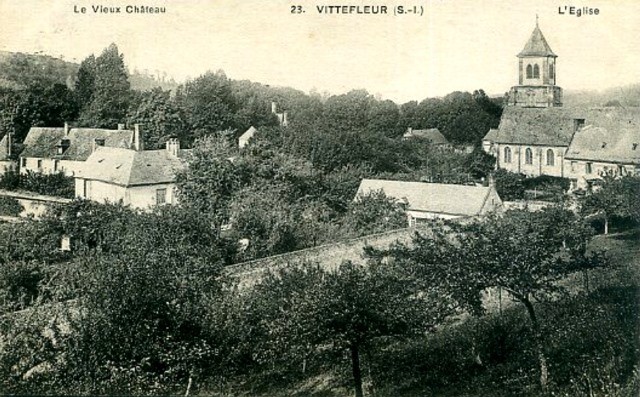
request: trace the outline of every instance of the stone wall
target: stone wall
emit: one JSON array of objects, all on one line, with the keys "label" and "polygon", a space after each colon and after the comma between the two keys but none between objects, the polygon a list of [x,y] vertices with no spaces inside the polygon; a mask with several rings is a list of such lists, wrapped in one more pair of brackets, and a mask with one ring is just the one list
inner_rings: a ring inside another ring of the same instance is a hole
[{"label": "stone wall", "polygon": [[415,227],[399,229],[387,232],[342,241],[251,261],[230,266],[225,268],[226,275],[239,279],[240,288],[248,287],[256,283],[269,271],[273,271],[290,266],[298,266],[311,263],[317,263],[326,270],[334,270],[344,261],[348,260],[355,261],[363,261],[363,247],[368,246],[382,249],[388,247],[395,242],[407,243],[411,241],[416,232],[425,233],[429,231],[429,225],[419,225]]}]

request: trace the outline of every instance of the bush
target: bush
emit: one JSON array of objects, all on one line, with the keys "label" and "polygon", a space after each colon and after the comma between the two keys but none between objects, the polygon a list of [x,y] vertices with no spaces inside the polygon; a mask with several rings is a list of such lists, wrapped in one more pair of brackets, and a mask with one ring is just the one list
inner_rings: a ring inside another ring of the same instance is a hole
[{"label": "bush", "polygon": [[23,175],[16,169],[9,169],[0,178],[0,189],[15,191],[20,189],[43,195],[57,196],[67,198],[73,198],[75,194],[74,178],[66,176],[61,172],[53,174],[43,174],[30,171]]},{"label": "bush", "polygon": [[18,200],[12,197],[0,196],[0,216],[17,216],[25,209],[18,201]]},{"label": "bush", "polygon": [[514,173],[500,169],[495,171],[494,176],[497,191],[502,200],[509,201],[523,199],[525,194],[525,188],[524,184],[525,176],[522,174]]}]

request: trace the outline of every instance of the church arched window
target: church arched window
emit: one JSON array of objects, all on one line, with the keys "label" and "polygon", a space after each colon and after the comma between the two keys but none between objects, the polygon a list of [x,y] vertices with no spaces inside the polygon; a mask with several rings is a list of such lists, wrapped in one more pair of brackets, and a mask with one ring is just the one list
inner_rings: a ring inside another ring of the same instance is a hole
[{"label": "church arched window", "polygon": [[526,78],[530,79],[531,78],[533,77],[533,69],[531,64],[528,64],[526,70]]},{"label": "church arched window", "polygon": [[549,64],[549,77],[550,79],[554,79],[555,77],[555,71],[554,66],[553,64]]},{"label": "church arched window", "polygon": [[535,64],[533,68],[533,78],[539,78],[540,76],[540,69],[538,65],[539,64]]},{"label": "church arched window", "polygon": [[555,155],[552,149],[548,149],[546,153],[546,164],[549,166],[554,166],[555,162]]},{"label": "church arched window", "polygon": [[504,162],[507,163],[511,163],[511,150],[509,147],[505,147],[504,150]]},{"label": "church arched window", "polygon": [[531,149],[529,148],[528,147],[525,151],[525,164],[529,164],[529,165],[533,163],[533,154]]}]

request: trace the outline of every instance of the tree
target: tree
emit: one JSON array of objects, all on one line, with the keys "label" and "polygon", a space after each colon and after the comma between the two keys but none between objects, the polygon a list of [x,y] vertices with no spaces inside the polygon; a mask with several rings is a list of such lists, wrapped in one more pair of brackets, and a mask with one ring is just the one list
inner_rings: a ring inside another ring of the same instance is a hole
[{"label": "tree", "polygon": [[540,386],[546,390],[549,370],[544,348],[547,342],[543,329],[541,329],[533,301],[549,299],[567,292],[558,282],[571,273],[603,265],[603,258],[597,254],[588,254],[586,248],[592,232],[572,212],[558,207],[549,207],[533,213],[525,210],[508,211],[503,215],[491,215],[485,220],[479,220],[454,228],[457,249],[453,249],[451,255],[456,258],[462,271],[475,275],[477,285],[483,288],[500,288],[508,293],[525,307],[530,318],[540,369]]},{"label": "tree", "polygon": [[595,187],[580,200],[580,211],[585,216],[602,214],[604,218],[604,235],[608,234],[609,230],[609,223],[612,217],[617,216],[622,217],[630,215],[633,212],[634,204],[637,209],[636,203],[639,192],[636,181],[635,189],[629,187],[633,186],[633,178],[618,178],[608,175],[604,175],[602,185]]},{"label": "tree", "polygon": [[510,172],[502,169],[499,169],[494,172],[494,177],[497,191],[502,200],[507,201],[511,201],[525,198],[524,197],[525,191],[524,182],[524,175]]},{"label": "tree", "polygon": [[351,231],[354,235],[358,236],[372,234],[400,228],[407,227],[407,216],[406,214],[407,204],[399,201],[391,197],[387,197],[383,191],[379,190],[370,192],[366,194],[358,196],[350,205],[342,221],[345,228]]},{"label": "tree", "polygon": [[233,128],[233,116],[237,109],[237,105],[233,99],[230,83],[223,71],[209,72],[179,87],[176,93],[176,103],[184,112],[188,128],[193,134],[196,139],[226,129]]},{"label": "tree", "polygon": [[216,235],[219,236],[221,227],[229,219],[229,205],[233,195],[240,182],[234,163],[230,160],[229,154],[232,149],[227,133],[216,136],[210,136],[198,140],[192,152],[187,159],[188,166],[177,172],[176,179],[177,192],[181,205],[189,207],[197,211],[208,220]]},{"label": "tree", "polygon": [[75,94],[77,102],[83,111],[90,103],[93,97],[95,89],[96,67],[96,60],[94,55],[92,54],[81,62],[77,75],[77,79],[75,83]]},{"label": "tree", "polygon": [[297,349],[299,358],[309,356],[311,347],[329,346],[338,351],[349,351],[355,395],[363,397],[362,353],[370,347],[371,342],[380,337],[400,337],[422,332],[438,324],[455,310],[443,300],[436,299],[437,293],[433,290],[423,290],[418,293],[410,277],[401,268],[375,261],[365,266],[346,261],[335,271],[327,271],[311,266],[286,269],[268,277],[256,286],[252,301],[259,305],[260,324],[263,328],[262,335],[269,335],[267,347],[271,350],[288,352]]},{"label": "tree", "polygon": [[141,98],[134,108],[130,109],[130,113],[128,119],[130,125],[137,123],[144,125],[145,132],[144,137],[144,147],[150,149],[158,149],[162,148],[166,141],[172,137],[177,137],[182,144],[190,144],[192,137],[186,133],[186,122],[184,119],[183,113],[170,97],[170,91],[164,91],[159,88],[155,88],[147,92],[140,94]]},{"label": "tree", "polygon": [[91,62],[90,58],[86,60],[86,75],[82,75],[83,81],[79,87],[81,89],[80,94],[82,101],[89,95],[90,101],[82,111],[80,115],[80,122],[86,126],[104,128],[112,128],[116,125],[125,121],[131,98],[130,84],[128,80],[128,74],[123,61],[123,55],[119,53],[118,48],[115,44],[111,44],[95,60],[95,76],[93,82],[93,90],[91,90]]}]

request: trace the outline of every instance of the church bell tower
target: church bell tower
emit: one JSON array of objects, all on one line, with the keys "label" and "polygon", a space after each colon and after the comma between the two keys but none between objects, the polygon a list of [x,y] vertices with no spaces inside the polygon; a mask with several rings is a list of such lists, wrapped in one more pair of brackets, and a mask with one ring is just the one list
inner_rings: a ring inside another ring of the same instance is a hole
[{"label": "church bell tower", "polygon": [[518,85],[512,87],[509,93],[508,106],[528,107],[562,107],[562,88],[556,85],[557,71],[556,72],[557,56],[551,49],[541,31],[536,16],[536,26],[522,51],[517,56],[519,60],[518,65]]}]

